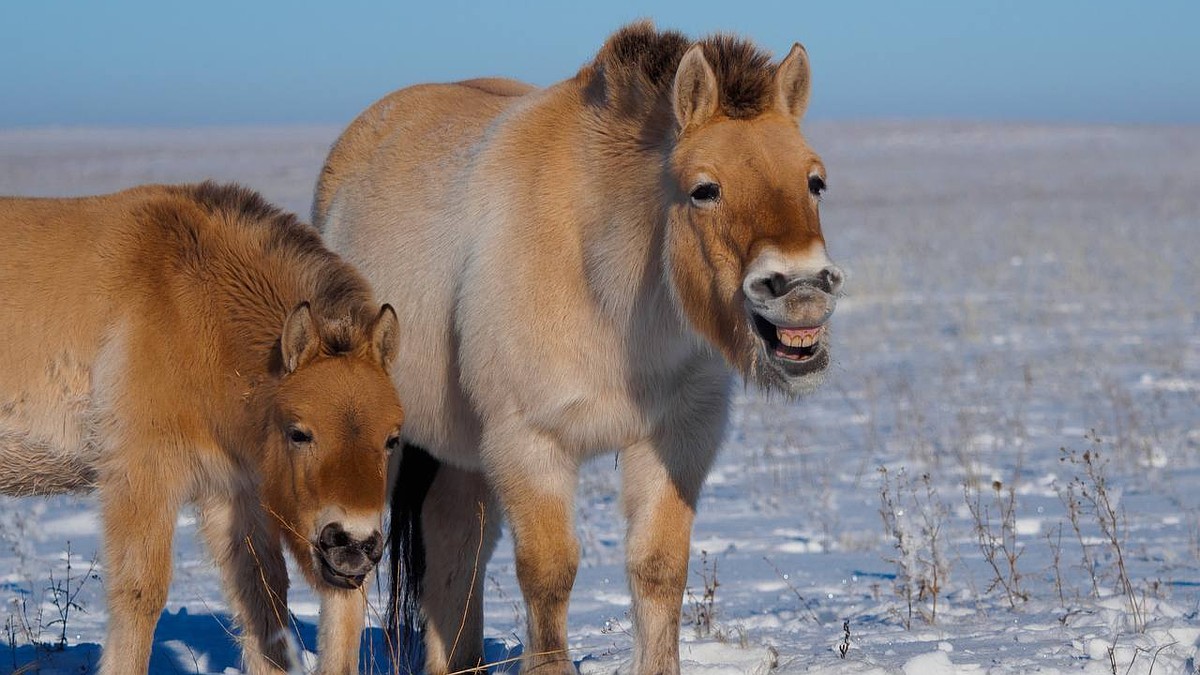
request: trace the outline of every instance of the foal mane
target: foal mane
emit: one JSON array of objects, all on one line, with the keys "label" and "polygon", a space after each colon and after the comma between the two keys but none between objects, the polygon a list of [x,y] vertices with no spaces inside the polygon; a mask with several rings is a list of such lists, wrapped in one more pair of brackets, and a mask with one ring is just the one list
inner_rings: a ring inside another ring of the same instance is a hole
[{"label": "foal mane", "polygon": [[[199,184],[175,187],[176,194],[199,207],[213,220],[249,234],[259,244],[232,254],[227,260],[215,260],[209,256],[199,263],[221,271],[222,285],[230,295],[258,304],[242,291],[248,287],[256,287],[262,292],[270,285],[277,289],[274,293],[292,294],[309,303],[314,314],[323,318],[317,322],[322,352],[328,355],[360,352],[370,348],[369,330],[378,311],[367,283],[354,269],[326,247],[317,231],[290,213],[277,208],[255,191],[239,185],[206,181]],[[226,245],[237,248],[241,237],[228,237]],[[214,252],[206,246],[196,246],[192,254]],[[267,326],[271,333],[283,325],[268,321]],[[268,311],[290,311],[292,306],[276,308],[262,307]]]},{"label": "foal mane", "polygon": [[623,27],[608,39],[591,64],[582,69],[579,75],[592,102],[627,115],[640,111],[644,114],[652,113],[662,101],[669,101],[676,71],[683,56],[693,44],[699,44],[718,81],[720,110],[725,116],[735,119],[752,119],[773,105],[775,94],[774,80],[776,69],[769,54],[748,40],[729,34],[714,34],[694,42],[678,31],[658,31],[650,21],[642,21]]}]

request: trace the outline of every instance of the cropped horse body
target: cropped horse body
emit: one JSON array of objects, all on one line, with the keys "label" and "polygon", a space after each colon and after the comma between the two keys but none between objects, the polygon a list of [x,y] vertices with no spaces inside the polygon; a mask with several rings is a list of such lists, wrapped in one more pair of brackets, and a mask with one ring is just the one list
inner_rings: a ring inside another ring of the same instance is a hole
[{"label": "cropped horse body", "polygon": [[[574,672],[566,648],[566,609],[579,558],[572,525],[574,492],[581,462],[600,453],[620,450],[623,509],[628,519],[627,562],[635,630],[634,673],[678,671],[678,628],[695,503],[725,428],[732,371],[791,396],[813,387],[830,358],[825,330],[842,277],[826,256],[817,211],[825,170],[798,130],[808,94],[808,63],[799,45],[778,65],[747,42],[721,36],[696,42],[639,23],[618,32],[577,76],[546,89],[495,79],[410,87],[387,96],[359,116],[333,147],[317,186],[313,217],[332,247],[357,264],[379,292],[394,302],[407,334],[394,371],[406,407],[405,450],[393,493],[393,559],[413,563],[394,582],[419,591],[429,673],[477,666],[482,650],[481,590],[471,565],[488,560],[499,529],[498,505],[513,527],[518,579],[527,605],[529,630],[522,667],[539,672]],[[398,552],[396,536],[424,534],[424,549]]]},{"label": "cropped horse body", "polygon": [[241,627],[245,664],[255,674],[293,669],[288,651],[287,573],[282,554],[284,541],[321,597],[320,647],[322,672],[356,672],[364,609],[361,583],[382,554],[381,520],[386,497],[387,445],[398,446],[402,411],[387,370],[396,349],[397,322],[391,307],[375,304],[369,286],[352,268],[322,246],[316,232],[244,189],[207,183],[194,186],[147,186],[105,196],[74,199],[0,198],[0,492],[21,496],[97,490],[103,510],[105,583],[111,620],[99,670],[109,675],[146,672],[155,623],[165,604],[171,573],[172,534],[178,510],[186,502],[198,505],[202,533],[222,573],[230,604]]}]

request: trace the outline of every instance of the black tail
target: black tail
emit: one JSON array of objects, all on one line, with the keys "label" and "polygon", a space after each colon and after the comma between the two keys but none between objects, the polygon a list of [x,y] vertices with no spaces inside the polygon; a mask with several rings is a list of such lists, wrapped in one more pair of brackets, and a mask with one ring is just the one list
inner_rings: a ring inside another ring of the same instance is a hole
[{"label": "black tail", "polygon": [[414,660],[421,648],[420,635],[421,628],[420,603],[422,581],[425,571],[425,550],[421,521],[422,505],[441,463],[417,445],[405,444],[391,498],[390,531],[391,585],[387,625],[387,632],[398,651],[397,656],[419,666],[424,659]]}]

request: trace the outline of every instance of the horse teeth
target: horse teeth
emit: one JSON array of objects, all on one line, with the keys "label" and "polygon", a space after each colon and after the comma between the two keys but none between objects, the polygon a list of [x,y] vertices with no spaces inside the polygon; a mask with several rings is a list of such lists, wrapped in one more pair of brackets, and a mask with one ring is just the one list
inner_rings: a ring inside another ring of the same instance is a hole
[{"label": "horse teeth", "polygon": [[823,332],[823,327],[811,328],[800,328],[800,329],[777,327],[777,336],[782,344],[789,347],[806,348],[813,346],[818,342],[820,337]]}]

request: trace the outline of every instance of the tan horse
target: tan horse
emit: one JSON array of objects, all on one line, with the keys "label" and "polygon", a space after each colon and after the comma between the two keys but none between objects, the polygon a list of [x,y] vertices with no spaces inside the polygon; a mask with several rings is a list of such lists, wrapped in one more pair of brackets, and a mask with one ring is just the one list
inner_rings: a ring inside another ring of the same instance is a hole
[{"label": "tan horse", "polygon": [[791,395],[813,388],[830,360],[825,330],[843,279],[827,257],[817,211],[826,171],[799,131],[809,94],[809,64],[799,44],[777,65],[753,45],[724,35],[693,41],[643,22],[617,32],[576,76],[542,90],[504,79],[415,86],[394,92],[361,114],[334,145],[317,186],[313,217],[334,249],[346,255],[396,307],[407,334],[394,371],[408,414],[404,441],[427,450],[441,466],[407,447],[393,496],[393,534],[428,534],[405,574],[417,575],[430,673],[475,666],[481,656],[481,587],[473,566],[478,546],[487,560],[498,530],[493,494],[513,528],[519,582],[527,605],[529,633],[522,665],[538,672],[570,672],[565,614],[580,555],[572,527],[574,491],[581,462],[600,453],[620,450],[635,641],[633,673],[678,671],[678,631],[695,503],[726,426],[732,369],[761,385]]},{"label": "tan horse", "polygon": [[383,552],[381,528],[388,450],[398,446],[402,410],[387,370],[397,351],[397,322],[392,308],[375,304],[369,286],[352,268],[323,247],[316,232],[244,189],[207,183],[196,186],[148,186],[98,198],[0,200],[0,493],[34,495],[98,489],[103,513],[105,582],[111,619],[99,671],[108,675],[146,672],[155,624],[166,600],[170,578],[173,527],[181,505],[196,503],[204,537],[221,570],[231,607],[241,625],[245,663],[254,674],[289,670],[287,576],[280,540],[285,541],[321,599],[321,671],[356,674],[365,598],[360,586]]}]

